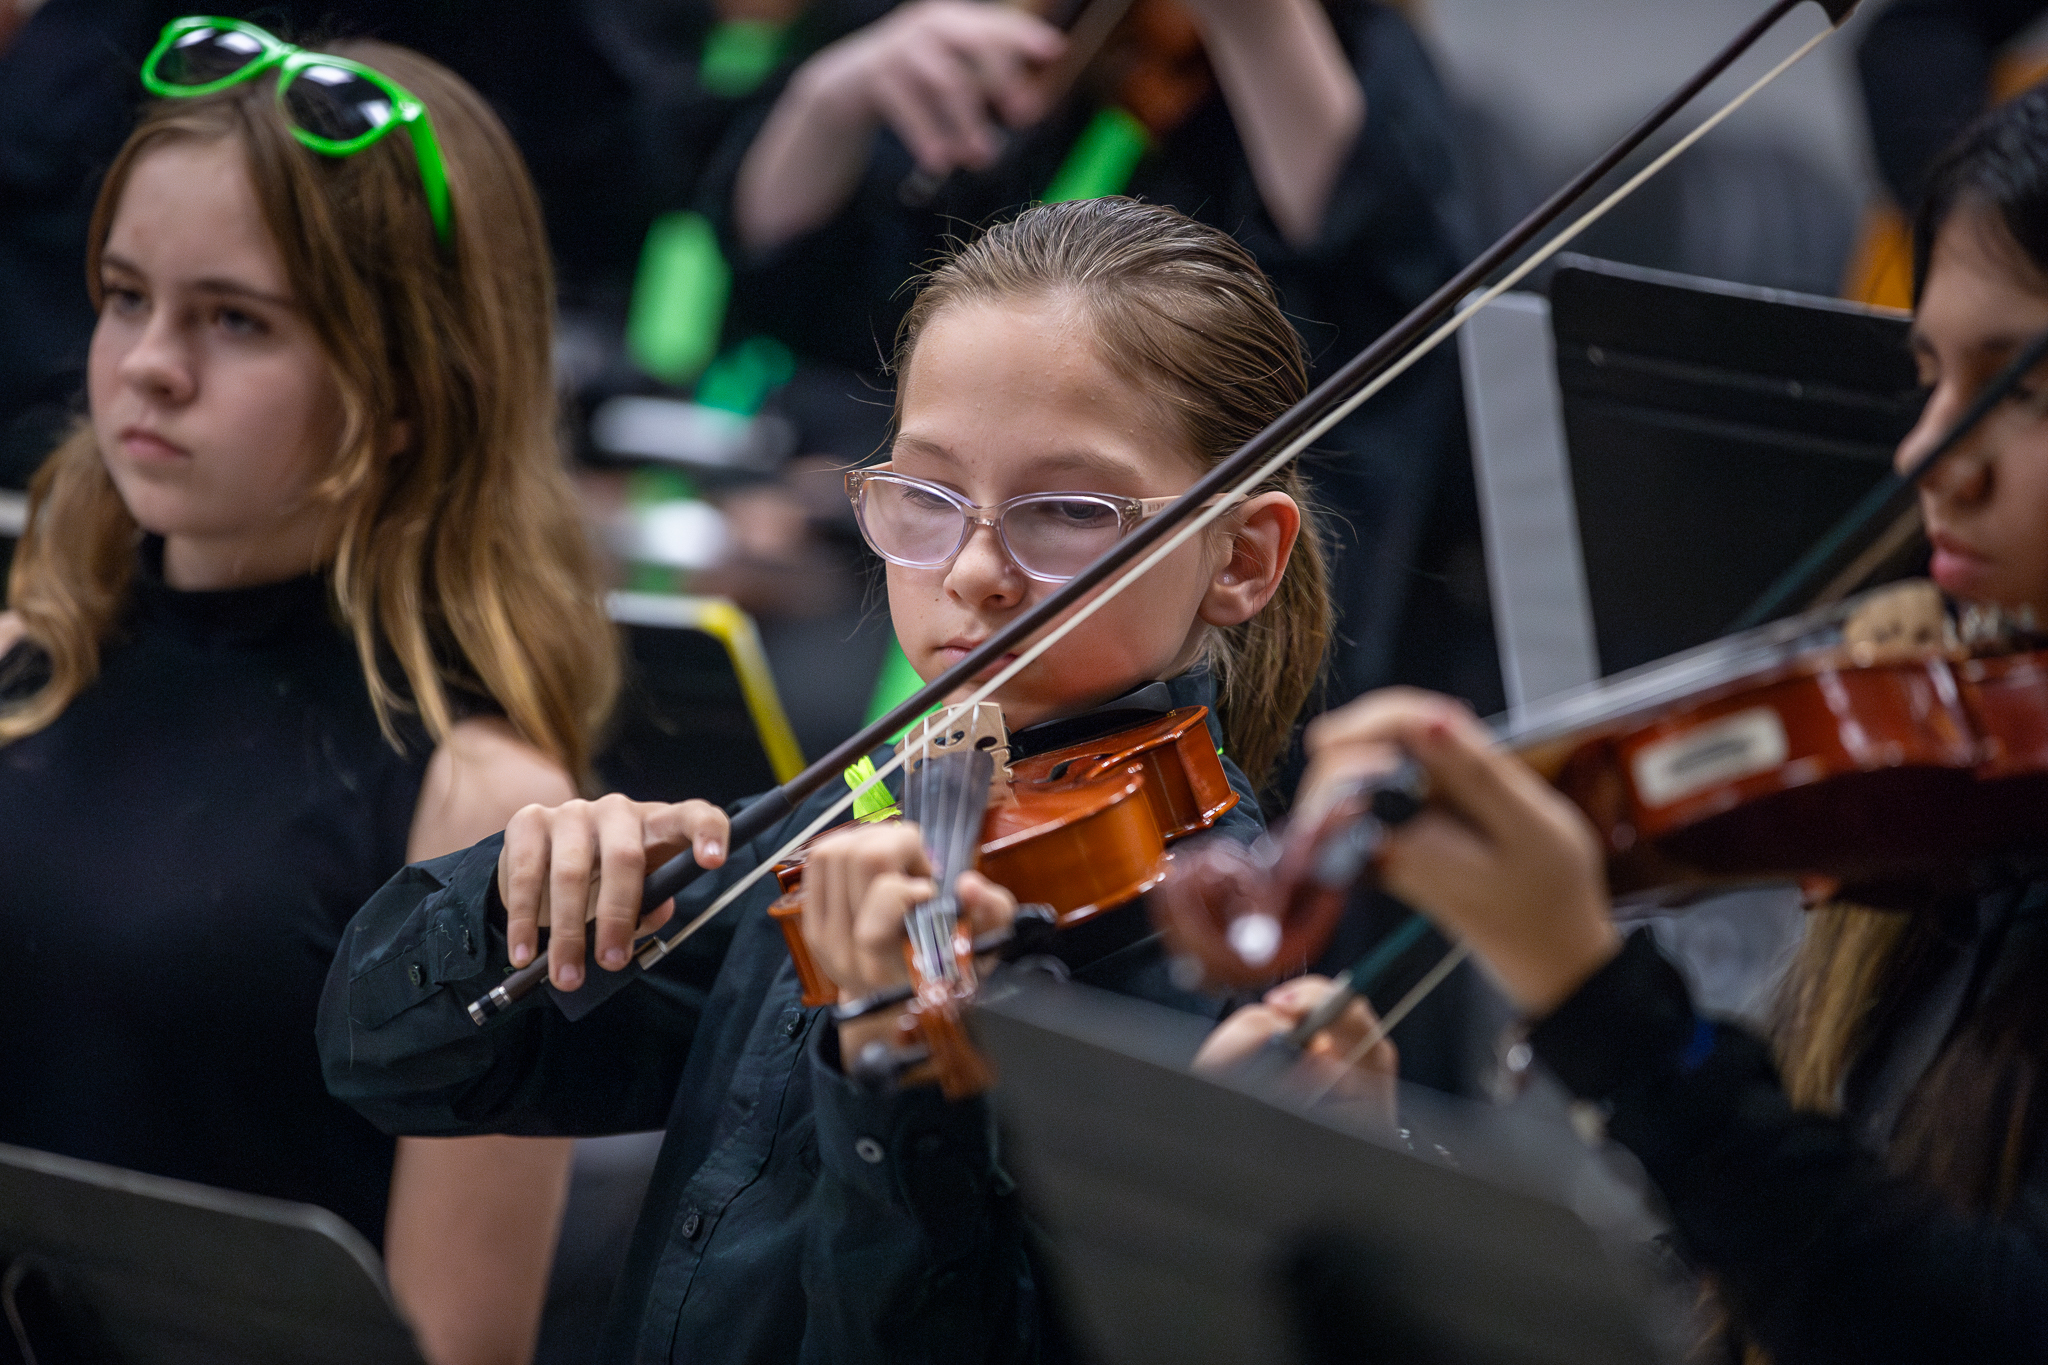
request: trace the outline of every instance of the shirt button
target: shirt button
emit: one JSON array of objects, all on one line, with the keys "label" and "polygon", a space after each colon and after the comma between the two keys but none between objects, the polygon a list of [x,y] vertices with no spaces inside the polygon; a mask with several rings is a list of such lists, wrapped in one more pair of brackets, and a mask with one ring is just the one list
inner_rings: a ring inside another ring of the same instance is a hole
[{"label": "shirt button", "polygon": [[870,1164],[878,1164],[884,1160],[885,1152],[881,1143],[870,1137],[863,1137],[858,1139],[854,1145],[855,1152],[864,1161]]},{"label": "shirt button", "polygon": [[700,1214],[693,1209],[686,1214],[681,1223],[680,1229],[686,1240],[694,1239],[701,1227],[702,1222]]},{"label": "shirt button", "polygon": [[417,987],[422,984],[423,978],[422,968],[416,963],[409,967],[409,977],[412,984]]},{"label": "shirt button", "polygon": [[801,1033],[804,1025],[804,1015],[799,1012],[792,1012],[784,1019],[783,1032],[787,1038],[794,1039]]}]

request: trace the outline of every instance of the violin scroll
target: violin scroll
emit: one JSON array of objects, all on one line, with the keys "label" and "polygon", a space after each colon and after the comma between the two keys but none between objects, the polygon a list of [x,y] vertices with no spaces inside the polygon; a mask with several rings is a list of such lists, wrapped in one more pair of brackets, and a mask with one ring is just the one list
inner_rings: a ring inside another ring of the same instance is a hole
[{"label": "violin scroll", "polygon": [[1301,971],[1322,953],[1341,918],[1351,887],[1369,870],[1388,830],[1414,817],[1427,801],[1427,776],[1411,759],[1390,772],[1361,780],[1344,791],[1313,823],[1290,828],[1283,839],[1264,838],[1248,848],[1225,839],[1212,839],[1176,852],[1171,872],[1153,896],[1154,916],[1191,983],[1255,989]]}]

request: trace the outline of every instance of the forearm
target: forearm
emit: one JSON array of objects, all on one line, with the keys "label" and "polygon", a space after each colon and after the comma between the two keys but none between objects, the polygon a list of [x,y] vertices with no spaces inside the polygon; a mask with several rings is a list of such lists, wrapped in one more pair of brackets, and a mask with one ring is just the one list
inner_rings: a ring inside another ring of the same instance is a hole
[{"label": "forearm", "polygon": [[1306,247],[1318,237],[1335,177],[1366,118],[1364,94],[1334,31],[1317,0],[1208,0],[1197,8],[1205,45],[1270,216],[1292,246]]},{"label": "forearm", "polygon": [[1700,1024],[1674,971],[1640,938],[1531,1033],[1536,1050],[1577,1094],[1610,1107],[1609,1133],[1636,1154],[1664,1197],[1689,1255],[1715,1276],[1741,1324],[1783,1365],[1811,1362],[1905,1362],[1938,1358],[2039,1359],[2048,1351],[2048,1258],[2024,1225],[1957,1216],[1927,1191],[1886,1173],[1837,1119],[1792,1109],[1762,1042],[1732,1027]]},{"label": "forearm", "polygon": [[461,1139],[402,1139],[398,1145],[385,1238],[386,1265],[393,1291],[433,1365],[524,1365],[532,1356],[565,1201],[574,1144],[568,1140],[482,1137]]},{"label": "forearm", "polygon": [[733,228],[744,250],[758,255],[769,251],[828,223],[851,199],[866,169],[878,123],[873,113],[839,92],[833,71],[834,51],[828,48],[796,71],[742,159],[734,187]]}]

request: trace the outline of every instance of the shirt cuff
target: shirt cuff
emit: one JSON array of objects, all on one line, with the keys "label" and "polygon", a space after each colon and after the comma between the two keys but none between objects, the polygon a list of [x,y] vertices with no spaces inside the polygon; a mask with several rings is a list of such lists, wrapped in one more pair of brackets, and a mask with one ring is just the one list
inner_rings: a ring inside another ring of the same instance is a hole
[{"label": "shirt cuff", "polygon": [[814,1032],[810,1062],[819,1161],[826,1174],[857,1188],[875,1202],[928,1216],[1008,1185],[997,1166],[992,1110],[980,1096],[956,1102],[946,1100],[935,1085],[874,1090],[848,1078],[841,1069],[837,1029],[828,1011]]},{"label": "shirt cuff", "polygon": [[467,982],[480,995],[509,969],[502,908],[494,917],[496,864],[502,835],[495,835],[474,847],[404,868],[350,925],[349,933],[374,939],[378,916],[368,913],[382,902],[402,905],[408,898],[416,903],[382,942],[358,942],[351,947],[358,966],[349,979],[349,1018],[357,1026],[374,1029],[433,996],[445,985]]},{"label": "shirt cuff", "polygon": [[1644,927],[1628,937],[1620,953],[1592,975],[1569,999],[1530,1029],[1529,1042],[1534,1051],[1577,1097],[1606,1102],[1621,1092],[1698,1065],[1691,1054],[1699,1048],[1699,1028],[1683,976],[1658,952],[1652,933]]}]

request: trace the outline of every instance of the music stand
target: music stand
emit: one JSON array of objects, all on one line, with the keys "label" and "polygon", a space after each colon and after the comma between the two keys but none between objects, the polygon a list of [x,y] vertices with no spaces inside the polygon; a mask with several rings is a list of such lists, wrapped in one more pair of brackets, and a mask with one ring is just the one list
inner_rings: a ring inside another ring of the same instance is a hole
[{"label": "music stand", "polygon": [[[105,1358],[150,1365],[424,1365],[412,1337],[388,1297],[378,1256],[351,1226],[325,1209],[174,1180],[18,1147],[0,1145],[0,1267],[41,1269],[54,1284],[67,1319],[66,1358]],[[0,1319],[0,1351],[11,1343],[7,1323]]]},{"label": "music stand", "polygon": [[[973,1025],[999,1076],[994,1098],[1005,1136],[1004,1158],[1045,1235],[1056,1295],[1085,1354],[1102,1364],[1297,1365],[1304,1361],[1458,1362],[1465,1365],[1586,1365],[1655,1362],[1647,1293],[1581,1218],[1562,1205],[1472,1173],[1474,1163],[1501,1172],[1556,1164],[1521,1136],[1490,1144],[1473,1131],[1414,1138],[1418,1157],[1389,1135],[1381,1141],[1250,1092],[1258,1086],[1194,1075],[1185,1070],[1207,1022],[1082,986],[1030,980],[986,993]],[[1454,1157],[1432,1156],[1442,1140]]]}]

